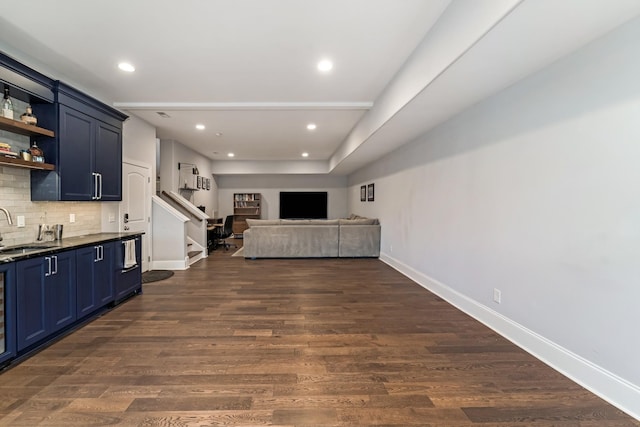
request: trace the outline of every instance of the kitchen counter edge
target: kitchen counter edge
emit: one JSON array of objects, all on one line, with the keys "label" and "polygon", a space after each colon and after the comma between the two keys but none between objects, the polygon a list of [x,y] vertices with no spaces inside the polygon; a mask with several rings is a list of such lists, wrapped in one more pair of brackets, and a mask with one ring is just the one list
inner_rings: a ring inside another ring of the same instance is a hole
[{"label": "kitchen counter edge", "polygon": [[79,236],[64,238],[58,241],[36,242],[32,244],[45,245],[49,247],[38,250],[35,250],[25,254],[13,255],[9,255],[3,256],[0,252],[0,263],[9,263],[31,258],[49,255],[68,250],[70,250],[102,243],[106,243],[114,241],[125,240],[143,235],[145,232],[105,232]]}]

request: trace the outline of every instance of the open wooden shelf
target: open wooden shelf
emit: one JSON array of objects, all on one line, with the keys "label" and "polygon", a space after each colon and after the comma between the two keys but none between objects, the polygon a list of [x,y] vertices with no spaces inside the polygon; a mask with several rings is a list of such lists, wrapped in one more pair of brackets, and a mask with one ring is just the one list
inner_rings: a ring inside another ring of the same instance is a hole
[{"label": "open wooden shelf", "polygon": [[28,125],[19,121],[8,119],[0,116],[0,129],[19,134],[29,136],[41,136],[54,137],[55,135],[53,131],[33,125]]},{"label": "open wooden shelf", "polygon": [[55,166],[51,164],[37,162],[27,161],[22,159],[9,157],[0,156],[0,165],[4,165],[8,166],[24,168],[30,169],[45,170],[54,170]]}]

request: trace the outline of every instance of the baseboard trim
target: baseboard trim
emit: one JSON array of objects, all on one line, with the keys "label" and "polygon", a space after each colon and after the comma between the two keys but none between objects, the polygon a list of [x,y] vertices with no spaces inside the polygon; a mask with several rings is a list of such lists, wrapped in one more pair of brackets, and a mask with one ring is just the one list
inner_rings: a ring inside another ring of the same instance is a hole
[{"label": "baseboard trim", "polygon": [[188,259],[183,260],[151,261],[151,270],[185,270],[189,268]]},{"label": "baseboard trim", "polygon": [[426,289],[432,292],[517,345],[524,350],[562,374],[636,419],[640,420],[640,387],[633,384],[534,332],[480,303],[429,277],[385,253],[380,253],[380,260]]}]

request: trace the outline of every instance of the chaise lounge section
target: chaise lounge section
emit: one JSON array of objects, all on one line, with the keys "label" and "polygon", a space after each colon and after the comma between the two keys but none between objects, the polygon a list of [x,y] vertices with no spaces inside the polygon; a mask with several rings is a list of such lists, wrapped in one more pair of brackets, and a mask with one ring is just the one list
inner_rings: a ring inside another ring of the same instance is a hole
[{"label": "chaise lounge section", "polygon": [[380,249],[380,225],[377,219],[357,217],[350,219],[320,220],[247,220],[248,229],[243,232],[244,246],[244,257],[252,259],[259,258],[303,258],[326,257],[379,257]]}]

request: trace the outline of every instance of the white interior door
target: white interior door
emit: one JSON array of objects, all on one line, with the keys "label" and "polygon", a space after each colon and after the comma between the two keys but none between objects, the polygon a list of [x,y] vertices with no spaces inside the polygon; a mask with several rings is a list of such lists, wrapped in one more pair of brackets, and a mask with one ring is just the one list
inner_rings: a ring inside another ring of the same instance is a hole
[{"label": "white interior door", "polygon": [[123,161],[123,189],[122,200],[119,211],[120,212],[119,229],[122,231],[133,231],[146,233],[142,236],[142,271],[149,271],[150,249],[150,216],[151,194],[151,169],[148,167]]}]

